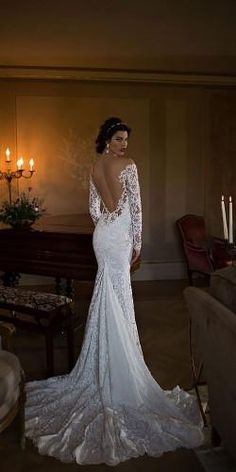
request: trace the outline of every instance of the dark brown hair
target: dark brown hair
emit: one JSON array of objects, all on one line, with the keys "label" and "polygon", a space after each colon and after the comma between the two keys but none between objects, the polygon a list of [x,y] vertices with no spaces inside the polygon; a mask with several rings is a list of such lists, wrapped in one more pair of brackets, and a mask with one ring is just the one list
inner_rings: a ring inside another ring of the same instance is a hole
[{"label": "dark brown hair", "polygon": [[125,131],[130,135],[131,130],[120,118],[116,117],[111,117],[107,119],[106,119],[99,129],[99,132],[95,142],[96,144],[96,149],[97,153],[102,154],[106,146],[107,140],[108,142],[117,131]]}]

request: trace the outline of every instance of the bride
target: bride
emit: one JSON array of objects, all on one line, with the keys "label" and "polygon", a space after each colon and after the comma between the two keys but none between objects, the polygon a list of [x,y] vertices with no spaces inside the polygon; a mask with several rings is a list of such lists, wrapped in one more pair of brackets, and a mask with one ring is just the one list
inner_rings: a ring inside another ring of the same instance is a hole
[{"label": "bride", "polygon": [[89,201],[90,213],[95,225],[93,244],[98,264],[98,269],[92,298],[90,306],[82,349],[78,361],[70,374],[28,383],[26,389],[27,393],[26,412],[26,435],[34,441],[40,453],[56,457],[64,462],[75,461],[79,464],[92,464],[105,463],[109,465],[115,465],[122,461],[145,454],[156,456],[179,447],[193,448],[199,446],[203,441],[202,424],[196,400],[177,386],[171,391],[164,391],[154,379],[144,361],[135,320],[130,280],[130,265],[139,257],[141,246],[141,202],[136,164],[125,156],[130,131],[129,127],[118,118],[109,118],[102,125],[96,141],[97,152],[100,156],[90,174],[90,197]]}]

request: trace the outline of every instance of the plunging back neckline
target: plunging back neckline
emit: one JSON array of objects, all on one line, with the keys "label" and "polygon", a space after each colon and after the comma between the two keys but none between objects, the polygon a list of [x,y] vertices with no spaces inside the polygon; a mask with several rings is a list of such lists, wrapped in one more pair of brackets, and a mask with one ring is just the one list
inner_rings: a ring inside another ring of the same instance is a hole
[{"label": "plunging back neckline", "polygon": [[122,204],[125,203],[126,199],[125,197],[126,191],[125,183],[124,179],[124,175],[128,168],[133,166],[136,164],[132,163],[131,164],[127,164],[119,173],[117,177],[118,181],[121,182],[122,188],[121,194],[117,202],[115,209],[111,211],[108,209],[103,200],[100,193],[97,188],[92,175],[90,175],[92,182],[101,201],[103,209],[103,213],[107,214],[110,217],[120,214],[122,209]]}]

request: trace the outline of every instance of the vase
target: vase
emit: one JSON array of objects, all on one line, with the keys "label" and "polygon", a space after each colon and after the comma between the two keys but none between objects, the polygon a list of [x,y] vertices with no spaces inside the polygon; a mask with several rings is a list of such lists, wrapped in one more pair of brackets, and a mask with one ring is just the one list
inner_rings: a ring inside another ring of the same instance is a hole
[{"label": "vase", "polygon": [[9,223],[13,229],[20,230],[32,230],[32,225],[34,224],[35,220],[31,220],[23,219],[25,220],[20,220],[13,222]]}]

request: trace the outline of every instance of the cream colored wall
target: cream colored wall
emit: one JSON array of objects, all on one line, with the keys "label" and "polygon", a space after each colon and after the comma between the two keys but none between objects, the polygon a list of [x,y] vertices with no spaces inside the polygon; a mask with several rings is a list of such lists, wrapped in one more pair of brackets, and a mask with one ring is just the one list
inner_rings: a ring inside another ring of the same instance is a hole
[{"label": "cream colored wall", "polygon": [[22,11],[22,1],[0,2],[0,66],[33,66],[111,69],[119,69],[181,72],[235,74],[236,68],[236,41],[235,28],[236,6],[235,0],[221,1],[187,0],[150,0],[146,1],[128,0],[124,2],[115,2],[111,0],[104,0],[98,4],[97,0],[82,1],[74,0],[51,0],[47,2],[26,0]]},{"label": "cream colored wall", "polygon": [[[183,258],[175,228],[175,220],[187,212],[204,214],[211,230],[221,235],[221,225],[219,205],[221,191],[234,193],[235,173],[230,173],[229,168],[235,169],[235,104],[236,95],[234,89],[215,89],[208,86],[197,87],[189,85],[183,86],[150,84],[67,81],[46,81],[8,80],[0,82],[0,161],[2,167],[5,147],[10,146],[15,161],[21,154],[26,158],[34,157],[37,171],[30,183],[35,191],[44,198],[48,213],[48,218],[76,231],[83,213],[87,212],[87,180],[90,164],[95,157],[93,145],[97,130],[102,120],[111,115],[117,115],[130,124],[133,130],[130,141],[129,156],[136,160],[139,170],[143,201],[144,224],[143,268],[135,277],[152,278],[175,278],[183,275]],[[5,183],[0,182],[1,200],[6,193]],[[30,182],[20,180],[20,190],[26,189]]]}]

